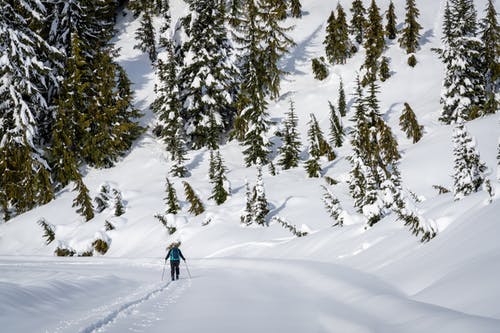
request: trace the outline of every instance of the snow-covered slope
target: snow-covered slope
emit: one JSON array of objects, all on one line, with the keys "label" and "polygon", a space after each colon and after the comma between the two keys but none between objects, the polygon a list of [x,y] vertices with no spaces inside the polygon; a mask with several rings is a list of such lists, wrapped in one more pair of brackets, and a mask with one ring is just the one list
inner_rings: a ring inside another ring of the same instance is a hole
[{"label": "snow-covered slope", "polygon": [[[280,172],[277,176],[264,175],[266,194],[271,206],[270,217],[280,216],[298,227],[305,225],[313,232],[305,238],[295,238],[277,223],[267,228],[240,226],[239,219],[245,200],[245,178],[254,183],[257,170],[243,167],[241,148],[237,142],[230,142],[221,148],[232,189],[231,199],[219,207],[209,199],[211,188],[208,179],[208,152],[203,150],[189,152],[191,175],[187,180],[199,193],[207,209],[206,213],[197,217],[190,216],[183,201],[183,212],[175,218],[178,230],[172,237],[153,216],[164,211],[164,183],[170,165],[164,147],[149,131],[140,138],[128,155],[113,168],[102,170],[87,169],[84,180],[94,197],[104,183],[121,190],[127,213],[117,218],[109,208],[86,224],[71,206],[75,194],[68,188],[59,193],[54,201],[0,225],[0,324],[17,332],[91,332],[96,331],[123,332],[129,329],[157,332],[169,324],[172,332],[216,331],[357,332],[498,332],[500,328],[500,288],[495,278],[500,275],[500,199],[487,204],[487,193],[481,192],[456,202],[451,194],[438,195],[432,184],[451,188],[452,158],[451,127],[438,123],[439,101],[443,66],[430,49],[440,46],[441,22],[444,1],[424,0],[417,3],[423,28],[422,49],[417,53],[418,65],[413,69],[406,64],[406,56],[396,43],[391,43],[385,55],[391,59],[392,77],[381,85],[380,106],[400,145],[403,186],[424,200],[417,205],[418,212],[438,229],[438,237],[423,245],[391,215],[367,230],[363,218],[355,212],[345,182],[335,186],[333,190],[349,214],[345,228],[331,227],[331,221],[321,202],[323,179],[308,179],[303,167]],[[361,51],[345,65],[332,67],[330,76],[323,82],[313,80],[310,59],[322,55],[325,23],[336,2],[303,0],[304,18],[289,22],[295,25],[292,35],[297,45],[283,60],[282,65],[291,74],[283,81],[281,98],[269,106],[273,120],[281,120],[291,98],[295,101],[304,144],[309,113],[315,113],[324,131],[328,131],[328,101],[337,101],[339,78],[343,78],[350,105],[356,72],[365,56]],[[143,125],[154,125],[154,117],[148,108],[154,97],[155,77],[147,56],[133,49],[133,36],[138,23],[130,14],[119,18],[116,45],[121,48],[119,61],[127,70],[134,85],[137,106],[144,111]],[[495,158],[499,129],[498,115],[469,122],[466,127],[476,138],[479,150],[490,171],[489,177],[498,189]],[[159,283],[165,246],[175,240],[182,240],[182,249],[192,265],[193,279],[170,285]],[[56,247],[64,243],[81,253],[88,249],[93,240],[103,234],[111,240],[110,250],[103,258],[51,258]],[[399,129],[399,118],[404,102],[409,102],[425,130],[425,136],[416,144],[412,144]],[[339,157],[332,162],[322,161],[325,174],[344,182],[349,170],[349,144],[335,152]],[[55,226],[56,241],[47,246],[42,237],[43,231],[37,222],[41,218]],[[180,0],[172,0],[173,19],[183,15],[186,5]],[[404,0],[395,0],[399,22],[404,16]],[[172,178],[180,199],[185,200],[181,180]],[[475,6],[481,14],[487,1],[478,0]],[[104,231],[105,220],[114,224],[116,230]],[[389,0],[377,0],[379,7],[386,10]],[[211,224],[201,226],[206,217],[211,217]],[[347,10],[351,1],[340,0]]]}]

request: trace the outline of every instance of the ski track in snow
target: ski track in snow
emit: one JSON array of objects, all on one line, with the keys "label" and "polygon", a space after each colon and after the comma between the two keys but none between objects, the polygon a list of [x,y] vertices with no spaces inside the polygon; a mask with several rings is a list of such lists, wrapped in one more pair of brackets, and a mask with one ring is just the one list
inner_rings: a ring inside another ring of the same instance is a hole
[{"label": "ski track in snow", "polygon": [[[120,321],[120,319],[124,319],[137,313],[138,308],[145,303],[155,299],[159,299],[153,307],[160,311],[170,304],[174,303],[186,286],[186,283],[182,283],[180,287],[175,289],[171,288],[172,282],[168,282],[167,284],[155,289],[140,297],[134,300],[123,303],[116,309],[107,314],[107,315],[84,328],[78,331],[80,333],[88,333],[105,332],[113,325]],[[141,321],[137,325],[137,321],[134,321],[135,325],[146,327],[154,320],[159,320],[160,318],[150,313],[145,313]],[[164,298],[159,298],[162,294],[171,289],[173,289],[173,293],[167,297]],[[139,332],[142,330],[140,330],[129,328],[134,331]]]}]

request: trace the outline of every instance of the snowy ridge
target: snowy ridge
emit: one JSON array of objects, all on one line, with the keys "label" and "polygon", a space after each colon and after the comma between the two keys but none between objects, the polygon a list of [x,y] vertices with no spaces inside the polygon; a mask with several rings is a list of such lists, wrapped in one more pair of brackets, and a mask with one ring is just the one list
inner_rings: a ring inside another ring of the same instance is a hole
[{"label": "snowy ridge", "polygon": [[[270,206],[269,221],[279,217],[298,227],[303,225],[310,231],[307,236],[298,238],[278,223],[272,221],[269,227],[240,226],[240,215],[245,206],[245,180],[255,184],[256,168],[245,168],[240,145],[233,140],[220,148],[232,190],[229,200],[219,206],[209,199],[212,189],[208,179],[209,152],[205,149],[188,152],[189,182],[202,199],[207,213],[195,217],[188,213],[181,179],[169,178],[176,189],[182,210],[172,221],[177,230],[172,236],[153,216],[165,211],[165,178],[171,165],[163,143],[148,130],[114,168],[99,170],[87,168],[84,179],[93,199],[106,183],[120,190],[125,204],[125,214],[117,218],[109,207],[86,224],[71,206],[75,193],[66,188],[50,203],[19,216],[0,226],[0,325],[8,332],[165,332],[257,332],[451,332],[498,332],[500,327],[500,286],[496,280],[500,273],[500,199],[496,154],[500,130],[498,114],[470,121],[465,125],[475,139],[496,193],[493,203],[488,204],[488,193],[481,191],[456,202],[451,193],[439,195],[434,185],[452,189],[452,127],[438,122],[444,65],[430,49],[441,46],[441,25],[445,1],[418,0],[422,30],[421,48],[416,54],[418,65],[414,68],[407,66],[407,56],[396,42],[390,42],[384,55],[388,57],[393,75],[381,85],[380,104],[383,117],[396,135],[402,157],[400,166],[405,193],[413,193],[422,202],[414,202],[416,211],[438,230],[437,238],[422,245],[392,213],[372,228],[366,228],[365,218],[354,210],[346,181],[351,167],[346,159],[351,150],[349,142],[334,150],[338,157],[332,162],[322,161],[323,174],[340,182],[328,187],[338,198],[345,212],[344,227],[335,227],[322,201],[324,179],[308,179],[303,165],[272,176],[264,169],[264,186]],[[330,76],[324,81],[313,80],[310,59],[324,55],[325,23],[337,3],[320,0],[303,0],[304,18],[290,21],[295,27],[291,34],[297,45],[282,61],[282,67],[291,74],[282,80],[281,97],[268,107],[273,121],[281,122],[292,98],[299,118],[303,159],[307,156],[306,132],[310,113],[314,113],[325,133],[329,129],[328,101],[336,102],[341,77],[344,83],[348,106],[352,107],[355,76],[364,59],[364,50],[359,52],[344,65],[330,67]],[[149,108],[155,97],[154,88],[157,79],[146,55],[133,48],[138,21],[129,14],[118,18],[116,44],[121,49],[118,61],[127,71],[133,83],[136,105],[145,114],[140,123],[145,126],[154,126],[156,118]],[[176,240],[182,241],[181,247],[194,277],[190,281],[183,266],[179,283],[160,282],[165,246]],[[106,255],[90,258],[52,258],[58,244],[65,244],[81,254],[88,249],[96,235],[102,233],[112,241]],[[405,102],[411,105],[424,129],[423,139],[414,145],[399,128],[399,118]],[[36,222],[42,217],[55,228],[56,241],[46,246],[41,227]],[[182,0],[171,0],[172,23],[187,12]],[[404,18],[404,0],[395,0],[398,23]],[[487,0],[476,0],[476,8],[481,17]],[[343,120],[345,128],[352,126],[352,110]],[[378,6],[385,12],[390,0],[377,0]],[[116,230],[105,231],[105,221],[111,222]],[[347,11],[352,1],[339,0]],[[207,225],[202,225],[208,216],[212,221]]]}]

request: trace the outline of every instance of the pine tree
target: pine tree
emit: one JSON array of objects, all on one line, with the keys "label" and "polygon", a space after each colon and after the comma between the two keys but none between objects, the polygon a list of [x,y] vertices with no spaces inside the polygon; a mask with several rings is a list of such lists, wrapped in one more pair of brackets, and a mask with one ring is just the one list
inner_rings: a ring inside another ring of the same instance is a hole
[{"label": "pine tree", "polygon": [[399,119],[400,121],[401,130],[405,132],[407,137],[413,140],[413,144],[417,142],[422,138],[423,134],[423,126],[419,125],[415,114],[412,109],[408,103],[404,103],[404,108],[402,113]]},{"label": "pine tree", "polygon": [[255,198],[253,201],[253,205],[252,209],[254,216],[254,220],[256,224],[261,225],[266,225],[266,217],[269,212],[268,203],[266,197],[263,179],[262,170],[262,165],[259,160],[257,164],[257,178],[255,188],[254,190],[255,194]]},{"label": "pine tree", "polygon": [[184,187],[185,191],[186,199],[190,204],[190,209],[189,207],[188,212],[193,214],[196,216],[202,214],[205,210],[203,204],[193,189],[188,182],[184,181],[183,182]]},{"label": "pine tree", "polygon": [[166,192],[167,196],[164,199],[166,202],[167,207],[166,212],[168,214],[177,214],[181,208],[179,205],[177,196],[175,188],[167,177],[166,180]]},{"label": "pine tree", "polygon": [[247,179],[245,179],[245,199],[246,197],[245,204],[245,208],[241,216],[240,217],[240,222],[245,225],[249,225],[253,223],[253,219],[254,215],[253,213],[254,199],[253,191],[251,191],[250,186]]},{"label": "pine tree", "polygon": [[342,146],[345,134],[344,129],[342,125],[341,118],[334,106],[331,102],[329,102],[330,114],[330,144],[335,147],[340,147]]},{"label": "pine tree", "polygon": [[188,28],[189,38],[182,47],[186,55],[186,61],[180,72],[179,77],[181,88],[180,92],[182,109],[181,114],[184,119],[188,143],[196,149],[203,147],[216,150],[224,133],[232,127],[232,122],[235,116],[234,101],[237,85],[237,71],[232,62],[233,47],[228,38],[225,26],[225,2],[218,0],[203,0],[190,2],[191,16],[190,24]]},{"label": "pine tree", "polygon": [[406,54],[415,53],[419,48],[420,31],[422,27],[417,21],[419,15],[419,11],[416,5],[415,0],[406,0],[406,13],[404,25],[401,34],[399,41],[400,46],[408,53]]},{"label": "pine tree", "polygon": [[366,52],[365,61],[363,67],[366,72],[364,79],[363,80],[364,85],[376,80],[376,73],[379,66],[378,60],[382,54],[385,46],[384,31],[382,23],[382,18],[375,0],[372,0],[368,12],[368,18],[365,32],[364,45]]},{"label": "pine tree", "polygon": [[121,192],[119,190],[115,189],[113,191],[114,196],[115,210],[114,215],[116,216],[120,216],[124,214],[125,213],[125,209],[123,201]]},{"label": "pine tree", "polygon": [[457,122],[453,132],[453,144],[454,166],[453,165],[454,172],[453,176],[454,182],[454,196],[455,200],[459,200],[470,194],[479,190],[485,181],[486,178],[485,173],[487,169],[486,165],[480,160],[480,156],[477,150],[475,142],[466,129],[463,120],[459,119]]},{"label": "pine tree", "polygon": [[389,65],[389,60],[388,58],[384,56],[381,61],[380,66],[379,72],[380,78],[381,81],[384,82],[391,76]]},{"label": "pine tree", "polygon": [[352,6],[350,10],[352,14],[350,25],[350,33],[355,36],[355,39],[358,44],[363,44],[365,36],[365,31],[367,23],[366,18],[366,10],[363,5],[363,0],[355,0],[352,2]]},{"label": "pine tree", "polygon": [[225,173],[226,171],[219,149],[214,156],[214,164],[213,177],[211,180],[213,187],[212,192],[212,196],[208,199],[214,199],[218,206],[219,205],[225,202],[228,196],[228,191],[224,187],[224,183],[226,179]]},{"label": "pine tree", "polygon": [[386,16],[387,23],[385,29],[386,35],[388,39],[392,40],[396,39],[397,34],[398,32],[396,27],[397,23],[397,17],[395,13],[395,7],[392,0],[391,0],[387,11]]},{"label": "pine tree", "polygon": [[327,187],[322,185],[324,192],[322,199],[324,203],[327,210],[334,222],[333,226],[337,226],[342,227],[344,222],[344,218],[345,212],[340,205],[339,201]]},{"label": "pine tree", "polygon": [[78,177],[75,181],[75,185],[74,190],[78,193],[77,197],[73,200],[73,207],[78,207],[76,212],[85,217],[86,221],[91,220],[94,216],[93,206],[89,193],[88,189],[84,183],[81,177]]},{"label": "pine tree", "polygon": [[493,1],[489,0],[487,5],[485,18],[481,22],[481,38],[483,45],[484,67],[483,71],[485,80],[485,103],[483,109],[482,114],[489,114],[497,112],[499,108],[498,92],[500,88],[500,66],[499,62],[500,56],[500,29],[498,25],[497,14]]},{"label": "pine tree", "polygon": [[341,117],[345,117],[347,113],[347,106],[345,93],[344,88],[343,81],[341,78],[340,82],[339,91],[338,105],[337,103],[339,114],[340,112]]},{"label": "pine tree", "polygon": [[20,214],[40,204],[46,203],[54,197],[48,166],[42,155],[43,134],[46,126],[41,123],[42,119],[51,119],[52,113],[45,94],[48,82],[52,77],[48,59],[58,52],[50,47],[33,27],[40,26],[44,10],[40,2],[27,0],[20,3],[6,0],[0,0],[0,49],[2,54],[0,64],[0,168],[0,190],[4,215],[6,220],[13,214]]},{"label": "pine tree", "polygon": [[325,49],[328,60],[332,64],[345,64],[347,59],[351,57],[353,46],[349,38],[347,21],[346,20],[346,15],[340,3],[337,6],[337,18],[332,10],[329,20],[328,18],[327,34],[324,43],[326,45]]},{"label": "pine tree", "polygon": [[155,30],[153,24],[153,18],[154,14],[152,6],[152,3],[146,2],[143,9],[140,20],[140,26],[135,33],[135,37],[138,43],[133,48],[138,49],[143,52],[148,53],[149,58],[152,63],[156,62],[157,57],[157,53],[155,35]]},{"label": "pine tree", "polygon": [[315,117],[311,112],[310,117],[308,133],[308,138],[309,144],[308,151],[310,156],[306,163],[306,169],[308,173],[309,177],[321,177],[321,169],[319,161],[323,154],[321,148],[324,143],[323,134]]},{"label": "pine tree", "polygon": [[103,186],[102,184],[99,194],[93,199],[96,204],[95,210],[98,214],[102,212],[109,207],[109,201],[111,198],[111,193],[110,187],[108,184],[104,184]]},{"label": "pine tree", "polygon": [[449,30],[443,38],[444,48],[438,52],[445,65],[445,75],[441,97],[442,110],[440,120],[447,124],[454,123],[460,118],[467,120],[475,118],[480,114],[479,110],[484,102],[484,79],[481,68],[483,68],[480,57],[482,46],[480,39],[476,38],[477,25],[475,9],[472,0],[455,0],[445,14],[445,19],[451,21],[444,24],[445,31]]},{"label": "pine tree", "polygon": [[290,3],[290,8],[291,16],[295,18],[301,18],[302,16],[302,6],[300,0],[291,0]]},{"label": "pine tree", "polygon": [[299,134],[297,129],[298,123],[298,119],[295,113],[294,101],[290,100],[290,105],[289,110],[286,115],[283,131],[280,136],[282,137],[283,144],[279,149],[280,158],[278,162],[278,165],[282,166],[285,170],[296,167],[298,166],[300,150],[300,146],[301,146]]},{"label": "pine tree", "polygon": [[174,135],[172,139],[175,145],[172,149],[171,153],[172,159],[172,165],[170,171],[170,173],[174,176],[182,178],[182,177],[186,177],[189,173],[186,167],[185,163],[187,159],[185,155],[186,155],[186,145],[184,139],[183,122],[180,116],[177,120],[177,128]]}]

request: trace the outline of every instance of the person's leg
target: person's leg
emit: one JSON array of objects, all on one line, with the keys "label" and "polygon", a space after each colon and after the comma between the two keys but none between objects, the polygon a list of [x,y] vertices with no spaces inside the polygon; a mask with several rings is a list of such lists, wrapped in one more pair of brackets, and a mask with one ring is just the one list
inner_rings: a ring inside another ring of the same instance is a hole
[{"label": "person's leg", "polygon": [[176,279],[179,279],[180,269],[180,261],[176,261]]},{"label": "person's leg", "polygon": [[175,263],[174,261],[170,261],[171,275],[171,280],[174,280],[175,274],[174,276],[175,270]]}]

